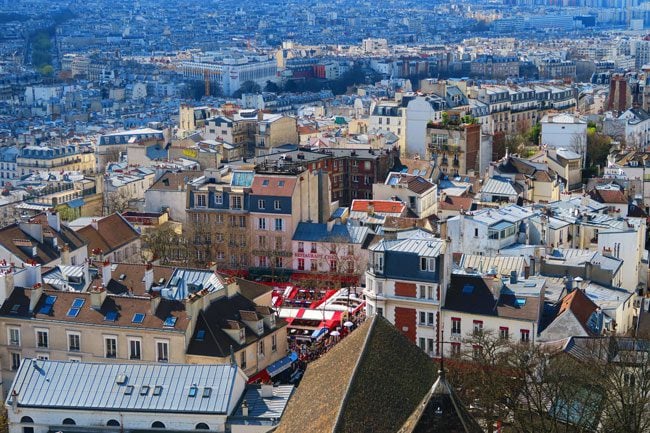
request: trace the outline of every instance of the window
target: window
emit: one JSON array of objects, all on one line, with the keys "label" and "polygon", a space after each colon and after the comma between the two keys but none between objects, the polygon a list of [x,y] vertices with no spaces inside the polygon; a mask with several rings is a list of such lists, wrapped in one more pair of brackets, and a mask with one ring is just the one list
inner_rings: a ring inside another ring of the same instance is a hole
[{"label": "window", "polygon": [[473,331],[474,335],[477,335],[482,333],[483,329],[483,321],[478,320],[474,320],[473,323]]},{"label": "window", "polygon": [[434,341],[432,338],[428,338],[427,341],[427,351],[429,355],[434,355]]},{"label": "window", "polygon": [[420,337],[419,340],[419,346],[421,350],[425,351],[426,349],[426,342],[425,338]]},{"label": "window", "polygon": [[529,330],[525,330],[523,328],[520,332],[521,336],[521,342],[524,343],[528,343],[529,341]]},{"label": "window", "polygon": [[259,260],[259,266],[262,267],[267,267],[268,265],[267,257],[265,256],[260,256],[258,260]]},{"label": "window", "polygon": [[435,258],[421,257],[420,262],[420,267],[421,271],[434,272],[435,270]]},{"label": "window", "polygon": [[202,398],[210,398],[212,390],[212,388],[210,387],[204,387],[203,391]]},{"label": "window", "polygon": [[258,229],[261,230],[266,230],[266,218],[259,218],[258,221]]},{"label": "window", "polygon": [[383,294],[383,283],[382,281],[378,281],[376,282],[377,292],[375,293],[379,294]]},{"label": "window", "polygon": [[422,312],[424,311],[420,312],[419,313],[419,324],[421,325],[425,325],[426,321],[426,312]]},{"label": "window", "polygon": [[317,271],[318,269],[318,264],[316,260],[311,260],[310,263],[310,270],[313,271]]},{"label": "window", "polygon": [[49,331],[47,330],[36,330],[36,333],[37,347],[42,348],[48,348],[49,346]]},{"label": "window", "polygon": [[242,197],[240,196],[232,196],[231,199],[231,208],[234,209],[242,209]]},{"label": "window", "polygon": [[156,342],[156,346],[157,358],[158,362],[168,362],[169,360],[169,343],[166,341],[158,341]]},{"label": "window", "polygon": [[16,370],[19,368],[21,361],[21,357],[19,353],[13,352],[11,354],[11,369],[15,371]]},{"label": "window", "polygon": [[277,350],[277,337],[274,333],[271,337],[271,349],[272,353],[275,353]]},{"label": "window", "polygon": [[151,426],[152,428],[161,429],[166,429],[165,424],[159,421],[154,421]]},{"label": "window", "polygon": [[49,355],[47,354],[37,354],[37,359],[40,360],[49,360]]},{"label": "window", "polygon": [[275,221],[275,231],[283,231],[283,219],[279,218],[276,218]]},{"label": "window", "polygon": [[110,419],[106,424],[107,426],[112,427],[119,427],[120,425],[120,423],[116,420],[114,419]]},{"label": "window", "polygon": [[304,242],[298,242],[298,252],[304,252]]},{"label": "window", "polygon": [[383,272],[383,268],[384,260],[383,254],[379,253],[376,253],[378,254],[375,254],[375,271],[381,273]]},{"label": "window", "polygon": [[474,230],[474,237],[478,237],[479,235],[479,230],[480,229],[476,228]]},{"label": "window", "polygon": [[278,268],[282,268],[283,266],[283,258],[279,256],[276,256],[275,259],[275,267]]},{"label": "window", "polygon": [[281,204],[279,200],[274,200],[274,210],[281,210]]},{"label": "window", "polygon": [[260,340],[258,347],[258,354],[261,356],[259,357],[264,357],[265,353],[265,351],[264,340]]},{"label": "window", "polygon": [[500,327],[499,330],[499,338],[502,340],[508,340],[509,338],[509,328],[507,327]]},{"label": "window", "polygon": [[452,327],[451,334],[454,335],[460,335],[461,333],[461,319],[459,318],[452,318]]},{"label": "window", "polygon": [[265,208],[265,200],[259,199],[258,202],[258,208],[262,210],[266,209]]},{"label": "window", "polygon": [[473,358],[476,360],[480,359],[480,358],[482,354],[482,347],[479,345],[473,345],[472,350],[473,348]]},{"label": "window", "polygon": [[329,264],[330,272],[336,272],[337,270],[337,261],[334,259],[333,259],[329,261]]},{"label": "window", "polygon": [[266,248],[266,237],[264,236],[259,236],[258,239],[258,244],[260,248]]},{"label": "window", "polygon": [[434,313],[432,312],[428,312],[427,315],[427,325],[429,326],[433,326],[434,324]]},{"label": "window", "polygon": [[246,353],[246,352],[244,349],[240,354],[240,366],[242,370],[245,370],[247,366]]},{"label": "window", "polygon": [[20,328],[9,328],[8,330],[9,344],[12,346],[20,346]]},{"label": "window", "polygon": [[298,261],[298,270],[303,271],[305,270],[305,260],[303,258],[299,258]]},{"label": "window", "polygon": [[215,199],[215,204],[218,205],[222,205],[223,203],[223,195],[220,193],[216,193],[214,197]]},{"label": "window", "polygon": [[76,425],[76,423],[73,419],[69,418],[65,418],[62,422],[62,425]]},{"label": "window", "polygon": [[381,307],[377,307],[377,315],[379,316],[383,316],[383,308]]},{"label": "window", "polygon": [[80,334],[75,332],[75,333],[70,332],[72,333],[68,333],[68,350],[71,351],[79,351],[80,349]]},{"label": "window", "polygon": [[275,239],[275,247],[276,251],[282,250],[283,248],[283,240],[282,236],[277,236]]},{"label": "window", "polygon": [[196,197],[196,206],[199,207],[206,207],[206,195],[204,194],[197,194]]},{"label": "window", "polygon": [[138,360],[142,359],[141,356],[141,341],[138,339],[130,339],[129,342],[129,358],[132,360]]},{"label": "window", "polygon": [[461,347],[460,343],[456,342],[452,342],[454,343],[451,343],[451,356],[456,357],[460,357]]},{"label": "window", "polygon": [[104,337],[105,343],[105,357],[108,358],[116,358],[117,356],[117,341],[116,337]]},{"label": "window", "polygon": [[310,251],[312,254],[317,253],[317,244],[315,243],[311,243],[311,247]]}]

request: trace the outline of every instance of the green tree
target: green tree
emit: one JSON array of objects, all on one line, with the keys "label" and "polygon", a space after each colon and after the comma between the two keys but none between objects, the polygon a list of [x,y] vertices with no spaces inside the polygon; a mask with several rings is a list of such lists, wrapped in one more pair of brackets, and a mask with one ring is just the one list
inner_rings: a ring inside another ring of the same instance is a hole
[{"label": "green tree", "polygon": [[612,145],[612,141],[610,137],[596,130],[596,128],[588,128],[587,135],[587,165],[592,166],[604,166],[607,162],[607,156],[609,155]]},{"label": "green tree", "polygon": [[237,98],[241,98],[242,95],[246,93],[251,93],[256,94],[261,92],[261,87],[253,81],[249,80],[243,83],[238,90],[233,93],[233,97]]},{"label": "green tree", "polygon": [[281,91],[280,87],[275,83],[269,80],[267,80],[264,90],[265,92],[278,93]]}]

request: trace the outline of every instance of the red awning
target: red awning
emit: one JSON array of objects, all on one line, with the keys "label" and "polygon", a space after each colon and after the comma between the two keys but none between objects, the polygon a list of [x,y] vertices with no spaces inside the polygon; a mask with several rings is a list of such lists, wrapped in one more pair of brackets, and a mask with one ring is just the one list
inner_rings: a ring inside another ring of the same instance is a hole
[{"label": "red awning", "polygon": [[271,382],[271,378],[266,369],[264,369],[259,372],[253,376],[249,377],[248,382],[249,384],[256,383],[267,383]]}]

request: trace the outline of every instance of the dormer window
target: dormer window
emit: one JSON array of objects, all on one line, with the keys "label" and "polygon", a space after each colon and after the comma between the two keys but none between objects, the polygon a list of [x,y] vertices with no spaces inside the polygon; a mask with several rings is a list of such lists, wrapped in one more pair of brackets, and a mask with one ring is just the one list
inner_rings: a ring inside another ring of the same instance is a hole
[{"label": "dormer window", "polygon": [[245,339],[245,330],[244,328],[240,328],[239,333],[239,339],[241,343],[243,343]]}]

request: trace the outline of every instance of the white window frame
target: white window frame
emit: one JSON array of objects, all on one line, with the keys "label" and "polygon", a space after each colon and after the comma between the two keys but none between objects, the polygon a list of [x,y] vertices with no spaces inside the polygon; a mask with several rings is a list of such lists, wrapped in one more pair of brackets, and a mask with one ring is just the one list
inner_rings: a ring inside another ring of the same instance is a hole
[{"label": "white window frame", "polygon": [[78,356],[70,356],[69,358],[68,356],[68,361],[73,362],[82,362],[82,357]]},{"label": "white window frame", "polygon": [[[133,337],[129,337],[128,340],[128,355],[130,360],[141,360],[143,359],[142,352],[142,340],[141,338]],[[137,345],[138,357],[134,357],[133,345],[134,343]]]},{"label": "white window frame", "polygon": [[218,205],[222,205],[223,203],[223,194],[221,193],[215,193],[215,204]]},{"label": "white window frame", "polygon": [[[285,231],[285,227],[284,220],[281,218],[275,218],[274,225],[274,230],[277,231]],[[279,230],[278,227],[278,222],[279,224]]]},{"label": "white window frame", "polygon": [[258,199],[258,208],[262,210],[265,210],[265,200],[261,199]]},{"label": "white window frame", "polygon": [[[169,340],[157,340],[159,339],[155,340],[156,358],[157,362],[169,362],[170,360],[170,344]],[[160,345],[165,345],[166,347],[166,358],[161,357]]]},{"label": "white window frame", "polygon": [[280,200],[274,200],[274,210],[281,210],[281,204]]},{"label": "white window frame", "polygon": [[267,218],[258,218],[258,230],[267,230],[266,219]]},{"label": "white window frame", "polygon": [[[45,328],[36,328],[35,330],[36,346],[38,348],[49,348],[49,344],[50,340],[49,337],[49,329]],[[45,334],[46,344],[44,345],[40,345],[39,334],[39,333],[43,333]]]},{"label": "white window frame", "polygon": [[[21,331],[20,327],[19,327],[12,326],[7,328],[7,337],[8,345],[12,346],[13,347],[20,347],[21,345]],[[17,332],[17,341],[13,339],[12,338],[12,334],[13,330]]]},{"label": "white window frame", "polygon": [[[67,350],[70,352],[78,352],[82,349],[80,349],[81,345],[81,333],[77,331],[67,331],[66,333],[67,345]],[[72,348],[70,337],[75,335],[78,339],[78,346],[80,346],[76,349]]]},{"label": "white window frame", "polygon": [[[420,271],[425,272],[435,272],[435,258],[431,257],[420,257]],[[424,264],[425,266],[422,265]]]},{"label": "white window frame", "polygon": [[198,193],[200,194],[196,194],[196,207],[203,208],[207,207],[207,195],[203,193]]},{"label": "white window frame", "polygon": [[[104,357],[108,359],[117,359],[118,355],[118,337],[115,335],[106,335],[104,336],[103,337],[103,343]],[[108,350],[108,346],[107,344],[109,340],[113,340],[115,342],[114,349],[114,356],[107,356],[109,355]]]}]

